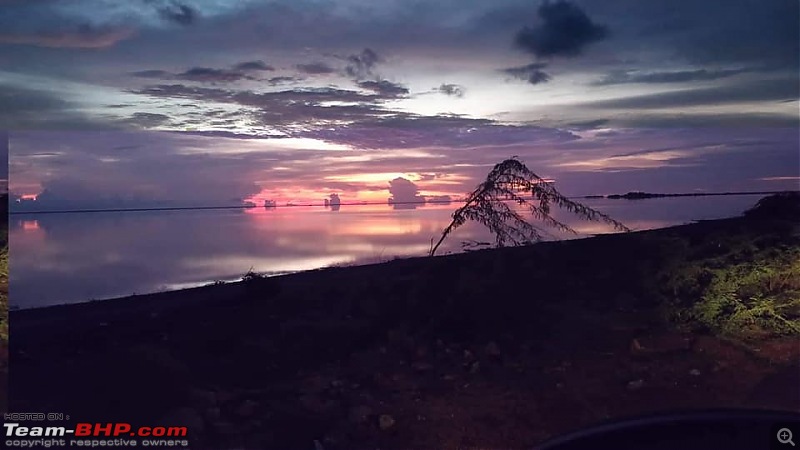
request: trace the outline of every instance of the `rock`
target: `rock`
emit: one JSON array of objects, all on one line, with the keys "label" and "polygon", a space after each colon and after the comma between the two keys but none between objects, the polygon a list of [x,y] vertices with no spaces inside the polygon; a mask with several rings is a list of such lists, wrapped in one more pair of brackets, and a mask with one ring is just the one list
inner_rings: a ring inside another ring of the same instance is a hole
[{"label": "rock", "polygon": [[638,380],[630,381],[627,385],[628,389],[633,391],[641,389],[644,385],[644,380],[640,379],[636,379]]},{"label": "rock", "polygon": [[394,426],[395,424],[395,420],[392,416],[387,414],[384,414],[379,417],[379,426],[381,430],[387,430]]},{"label": "rock", "polygon": [[636,354],[640,353],[645,350],[644,349],[644,348],[639,341],[639,340],[634,338],[631,343],[630,345],[630,349],[631,353]]},{"label": "rock", "polygon": [[315,450],[324,450],[324,448],[322,444],[317,440],[315,440],[313,441]]},{"label": "rock", "polygon": [[473,374],[478,372],[480,369],[480,363],[479,361],[475,361],[469,365],[469,372]]},{"label": "rock", "polygon": [[234,410],[235,414],[241,417],[251,417],[256,411],[256,410],[259,405],[257,402],[247,399]]},{"label": "rock", "polygon": [[693,376],[700,376],[701,374],[701,372],[697,369],[693,369],[688,373]]},{"label": "rock", "polygon": [[646,336],[642,336],[632,340],[630,350],[632,354],[637,356],[667,354],[672,353],[690,351],[693,342],[691,337],[677,333],[664,333]]},{"label": "rock", "polygon": [[455,376],[450,374],[445,374],[447,375],[443,375],[442,378],[445,381],[451,381],[455,380]]},{"label": "rock", "polygon": [[343,382],[340,380],[335,380],[331,381],[331,387],[335,389],[336,389],[340,388],[344,386],[344,382]]},{"label": "rock", "polygon": [[368,406],[364,405],[360,405],[352,408],[348,411],[348,418],[350,422],[359,424],[361,423],[365,423],[373,413],[373,409]]}]

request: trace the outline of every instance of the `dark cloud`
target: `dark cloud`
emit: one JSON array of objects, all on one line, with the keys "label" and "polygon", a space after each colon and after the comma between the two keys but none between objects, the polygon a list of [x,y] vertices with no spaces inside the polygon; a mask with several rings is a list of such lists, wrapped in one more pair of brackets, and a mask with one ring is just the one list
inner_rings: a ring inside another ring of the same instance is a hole
[{"label": "dark cloud", "polygon": [[304,79],[290,76],[279,76],[277,77],[273,77],[267,80],[268,84],[273,85],[288,84],[298,82]]},{"label": "dark cloud", "polygon": [[726,78],[753,71],[752,69],[740,68],[738,69],[723,69],[713,70],[703,69],[676,71],[646,72],[618,71],[612,72],[602,79],[591,84],[598,86],[631,83],[683,83],[695,81],[706,81]]},{"label": "dark cloud", "polygon": [[162,70],[144,70],[142,71],[131,72],[131,75],[142,78],[167,79],[174,77],[170,72]]},{"label": "dark cloud", "polygon": [[298,64],[295,66],[298,71],[305,74],[317,75],[318,74],[328,74],[335,73],[337,70],[325,63],[321,62],[313,62],[315,63],[302,64]]},{"label": "dark cloud", "polygon": [[546,0],[539,8],[537,12],[541,23],[531,27],[526,27],[519,31],[515,37],[515,45],[539,58],[548,58],[560,56],[567,57],[579,55],[588,44],[605,39],[609,33],[607,27],[594,23],[580,7],[566,0],[559,0],[552,2]]},{"label": "dark cloud", "polygon": [[237,64],[234,67],[235,70],[244,71],[273,71],[276,69],[262,61],[258,60],[256,61],[248,61]]},{"label": "dark cloud", "polygon": [[[160,17],[165,20],[174,23],[185,26],[191,25],[198,19],[199,15],[198,11],[194,8],[184,3],[174,0],[165,3],[161,2],[157,7],[157,11]],[[152,4],[155,2],[149,0]]]},{"label": "dark cloud", "polygon": [[240,71],[238,71],[223,69],[219,69],[204,67],[194,67],[182,73],[175,75],[175,78],[181,80],[203,82],[229,82],[238,81],[244,79],[251,79],[253,78]]},{"label": "dark cloud", "polygon": [[119,127],[105,121],[87,116],[79,112],[79,105],[75,102],[66,100],[55,93],[43,90],[31,89],[11,84],[0,83],[0,128],[13,130],[34,129],[69,129],[73,128],[94,129],[111,129]]},{"label": "dark cloud", "polygon": [[620,114],[611,121],[611,126],[628,127],[668,128],[680,130],[691,128],[724,127],[731,129],[746,127],[796,128],[800,126],[800,118],[795,114],[790,115],[773,113],[759,113],[755,112],[741,113],[691,114],[676,112],[650,112],[641,110],[634,113]]},{"label": "dark cloud", "polygon": [[715,64],[744,64],[751,66],[789,70],[795,73],[800,69],[800,27],[797,22],[800,15],[800,2],[792,0],[739,0],[731,2],[666,2],[662,7],[651,12],[653,19],[659,21],[670,19],[683,24],[683,29],[658,35],[682,57],[697,65],[704,66]]},{"label": "dark cloud", "polygon": [[378,55],[375,51],[369,48],[365,48],[360,54],[351,55],[346,58],[349,63],[345,70],[348,75],[358,80],[374,77],[373,68],[384,59]]},{"label": "dark cloud", "polygon": [[572,123],[568,124],[568,128],[589,129],[593,129],[602,127],[608,125],[609,121],[608,119],[595,119],[597,120],[592,120]]},{"label": "dark cloud", "polygon": [[397,83],[394,83],[387,80],[381,80],[377,81],[362,81],[357,83],[358,86],[364,89],[370,90],[386,97],[401,97],[408,94],[409,90],[405,87]]},{"label": "dark cloud", "polygon": [[85,24],[74,29],[59,31],[48,31],[29,33],[22,33],[0,32],[0,44],[14,44],[56,48],[69,48],[100,49],[110,47],[123,40],[130,38],[136,33],[134,29],[127,27],[107,27],[99,28]]},{"label": "dark cloud", "polygon": [[660,93],[639,95],[614,99],[583,103],[580,107],[631,109],[654,109],[677,108],[710,105],[732,104],[748,102],[769,101],[777,102],[798,100],[800,89],[796,83],[789,80],[755,80],[749,82],[703,88],[679,90]]},{"label": "dark cloud", "polygon": [[166,125],[170,123],[170,117],[164,114],[150,113],[138,112],[133,114],[130,118],[124,120],[123,123],[142,128],[154,128]]},{"label": "dark cloud", "polygon": [[403,177],[399,177],[389,181],[389,191],[391,195],[388,199],[388,203],[396,209],[413,209],[419,205],[420,207],[425,201],[424,197],[419,195],[419,189],[417,185],[411,181]]},{"label": "dark cloud", "polygon": [[540,63],[533,63],[528,65],[524,66],[501,69],[502,72],[516,79],[523,80],[534,85],[549,82],[552,77],[541,69],[546,68],[546,64]]},{"label": "dark cloud", "polygon": [[[259,126],[278,127],[301,124],[305,127],[322,126],[322,122],[348,122],[388,116],[395,116],[401,113],[385,109],[382,105],[384,101],[396,98],[396,94],[387,95],[379,93],[365,94],[352,90],[329,88],[303,89],[290,89],[274,92],[258,92],[213,88],[188,86],[180,84],[162,84],[131,91],[131,92],[156,98],[189,99],[195,101],[235,104],[248,109],[247,116]],[[240,112],[239,117],[244,116],[246,112]],[[349,103],[345,105],[329,103]]]},{"label": "dark cloud", "polygon": [[435,90],[448,96],[463,97],[465,91],[465,87],[455,84],[442,84],[437,88]]},{"label": "dark cloud", "polygon": [[234,82],[244,80],[257,80],[250,73],[254,71],[268,71],[275,70],[262,62],[254,61],[238,64],[232,69],[223,69],[204,67],[194,67],[180,73],[173,73],[162,70],[144,70],[131,73],[131,75],[142,78],[148,78],[170,80],[178,80],[209,83],[217,83]]}]

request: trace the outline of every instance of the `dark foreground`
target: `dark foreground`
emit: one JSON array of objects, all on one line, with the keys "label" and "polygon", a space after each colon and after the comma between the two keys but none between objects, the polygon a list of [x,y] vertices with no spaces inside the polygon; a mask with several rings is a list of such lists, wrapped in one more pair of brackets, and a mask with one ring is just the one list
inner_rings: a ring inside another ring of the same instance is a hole
[{"label": "dark foreground", "polygon": [[[781,255],[799,248],[795,221],[754,218],[705,222],[661,230],[431,258],[400,260],[373,266],[330,269],[268,279],[254,278],[247,282],[124,299],[11,313],[11,411],[64,412],[81,421],[124,421],[139,425],[189,425],[192,448],[349,449],[374,448],[388,449],[525,448],[553,436],[606,420],[646,413],[688,408],[739,407],[800,411],[800,350],[794,329],[770,328],[769,319],[745,321],[746,326],[684,320],[688,298],[669,299],[682,291],[663,280],[681,267],[723,261],[734,264],[772,252]],[[788,284],[783,318],[796,325],[793,284]]]}]

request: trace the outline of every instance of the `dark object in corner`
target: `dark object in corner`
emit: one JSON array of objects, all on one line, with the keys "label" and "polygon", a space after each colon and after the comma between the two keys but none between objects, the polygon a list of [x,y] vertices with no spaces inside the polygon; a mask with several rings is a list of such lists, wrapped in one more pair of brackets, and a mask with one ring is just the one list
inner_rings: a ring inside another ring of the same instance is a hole
[{"label": "dark object in corner", "polygon": [[788,444],[781,446],[777,439],[777,431],[785,427],[792,431],[796,440],[800,434],[800,414],[787,412],[748,410],[711,410],[655,415],[604,424],[554,439],[536,448],[536,450],[590,450],[603,449],[626,450],[705,450],[714,449],[737,450],[765,450],[785,448],[793,448]]}]

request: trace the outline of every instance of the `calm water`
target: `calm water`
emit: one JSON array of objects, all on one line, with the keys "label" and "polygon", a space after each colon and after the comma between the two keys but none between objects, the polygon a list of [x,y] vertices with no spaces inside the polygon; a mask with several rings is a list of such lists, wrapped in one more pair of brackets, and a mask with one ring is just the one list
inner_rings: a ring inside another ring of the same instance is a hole
[{"label": "calm water", "polygon": [[[10,216],[11,263],[10,300],[13,306],[24,308],[125,296],[206,284],[214,280],[236,280],[251,268],[258,272],[280,273],[318,268],[332,265],[374,262],[400,256],[420,256],[428,253],[431,242],[449,222],[451,213],[458,205],[425,205],[415,209],[395,210],[387,205],[342,206],[339,211],[310,207],[237,210],[100,213]],[[735,216],[754,204],[760,196],[664,198],[634,201],[622,200],[584,200],[586,204],[612,216],[634,229],[651,229],[698,220]],[[460,252],[465,240],[491,241],[491,236],[477,224],[467,224],[448,238],[440,248],[439,253]],[[568,215],[555,213],[559,217],[581,233],[577,237],[614,231],[607,226],[575,220]]]}]

